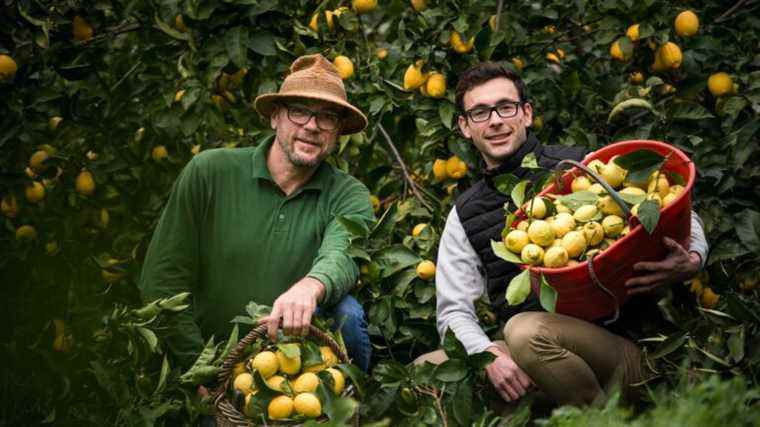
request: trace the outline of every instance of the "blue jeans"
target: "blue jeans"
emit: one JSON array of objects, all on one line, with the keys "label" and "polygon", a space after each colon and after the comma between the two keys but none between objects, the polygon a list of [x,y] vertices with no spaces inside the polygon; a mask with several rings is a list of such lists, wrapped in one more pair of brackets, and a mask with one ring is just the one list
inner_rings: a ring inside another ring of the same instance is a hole
[{"label": "blue jeans", "polygon": [[367,329],[367,323],[364,310],[357,300],[351,295],[347,295],[333,307],[327,308],[318,307],[316,313],[319,316],[334,319],[333,330],[340,326],[340,330],[344,340],[349,357],[354,361],[352,362],[365,372],[368,372],[372,349]]}]

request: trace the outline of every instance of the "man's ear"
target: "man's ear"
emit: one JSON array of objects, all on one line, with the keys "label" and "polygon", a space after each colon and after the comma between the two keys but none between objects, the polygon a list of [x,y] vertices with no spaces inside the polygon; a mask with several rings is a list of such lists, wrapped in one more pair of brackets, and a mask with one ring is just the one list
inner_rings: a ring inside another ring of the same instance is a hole
[{"label": "man's ear", "polygon": [[468,125],[467,119],[465,115],[459,115],[457,119],[457,123],[460,131],[465,138],[469,139],[471,138],[471,134]]},{"label": "man's ear", "polygon": [[270,127],[274,130],[276,130],[277,124],[278,116],[281,110],[281,108],[279,105],[275,105],[270,116]]},{"label": "man's ear", "polygon": [[533,120],[533,112],[532,105],[527,102],[522,105],[523,111],[523,116],[525,127],[528,128],[532,126]]}]

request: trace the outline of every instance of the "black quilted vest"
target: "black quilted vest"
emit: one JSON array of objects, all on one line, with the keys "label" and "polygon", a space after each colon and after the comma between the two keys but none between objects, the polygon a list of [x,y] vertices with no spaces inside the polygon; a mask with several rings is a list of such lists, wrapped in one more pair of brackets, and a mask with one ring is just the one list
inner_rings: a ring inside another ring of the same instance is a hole
[{"label": "black quilted vest", "polygon": [[510,306],[506,303],[505,294],[509,281],[521,270],[515,265],[502,260],[494,255],[491,249],[491,240],[501,241],[501,232],[505,225],[505,212],[503,208],[509,197],[498,191],[493,184],[493,178],[509,172],[521,179],[536,179],[536,170],[521,168],[523,158],[530,153],[534,153],[538,163],[542,168],[553,169],[559,161],[566,159],[581,160],[586,153],[585,148],[566,146],[543,145],[530,133],[527,140],[516,153],[500,166],[483,172],[483,177],[456,199],[455,205],[460,219],[469,241],[481,260],[489,299],[494,313],[503,321],[519,311],[540,309],[537,301],[533,294],[520,306]]}]

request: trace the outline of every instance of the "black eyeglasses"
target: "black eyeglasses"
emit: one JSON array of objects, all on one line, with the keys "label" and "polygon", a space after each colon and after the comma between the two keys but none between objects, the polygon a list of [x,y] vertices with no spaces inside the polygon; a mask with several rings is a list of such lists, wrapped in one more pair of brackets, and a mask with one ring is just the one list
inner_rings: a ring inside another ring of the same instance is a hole
[{"label": "black eyeglasses", "polygon": [[497,115],[502,118],[510,118],[516,116],[521,105],[524,104],[522,101],[518,102],[512,101],[504,101],[492,107],[476,107],[465,112],[464,114],[472,121],[478,123],[488,121],[491,117],[492,112],[496,111]]},{"label": "black eyeglasses", "polygon": [[302,106],[294,105],[288,105],[284,107],[287,109],[287,117],[294,123],[300,125],[305,125],[310,121],[312,117],[316,117],[316,123],[319,129],[325,131],[333,131],[337,129],[341,121],[341,116],[336,113],[328,111],[314,111]]}]

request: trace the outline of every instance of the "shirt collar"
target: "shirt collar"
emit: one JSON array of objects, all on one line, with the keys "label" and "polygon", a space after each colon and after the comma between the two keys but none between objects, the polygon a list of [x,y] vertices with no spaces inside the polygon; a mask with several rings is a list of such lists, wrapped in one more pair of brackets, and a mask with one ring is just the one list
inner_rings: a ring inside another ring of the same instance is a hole
[{"label": "shirt collar", "polygon": [[[252,179],[263,179],[275,183],[267,166],[267,156],[275,140],[274,135],[261,142],[254,152],[252,158]],[[301,189],[301,191],[309,189],[319,191],[325,190],[328,186],[330,165],[324,161],[319,165],[317,170]]]}]

